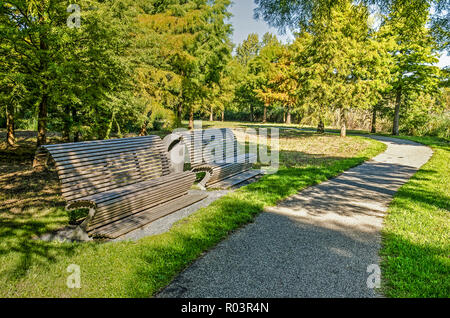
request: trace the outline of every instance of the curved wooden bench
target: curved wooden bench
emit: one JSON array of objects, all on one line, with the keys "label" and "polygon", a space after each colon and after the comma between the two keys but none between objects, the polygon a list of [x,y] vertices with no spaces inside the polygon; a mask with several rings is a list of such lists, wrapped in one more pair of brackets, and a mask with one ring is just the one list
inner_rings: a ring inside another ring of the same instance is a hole
[{"label": "curved wooden bench", "polygon": [[70,210],[82,208],[89,208],[89,213],[78,229],[78,235],[85,237],[84,233],[92,237],[98,236],[111,238],[115,238],[165,215],[185,207],[206,197],[205,195],[191,195],[187,193],[195,180],[195,174],[189,171],[175,172],[170,163],[167,148],[158,136],[145,136],[128,138],[59,144],[38,147],[34,163],[34,167],[45,165],[49,157],[54,161],[61,185],[61,193],[67,202],[66,209]]},{"label": "curved wooden bench", "polygon": [[[247,171],[251,169],[257,158],[255,154],[250,154],[246,153],[238,154],[238,143],[235,135],[231,129],[227,128],[216,129],[194,130],[177,133],[182,137],[182,143],[185,145],[191,165],[191,171],[196,172],[205,172],[205,176],[198,184],[203,187],[215,187],[222,181]],[[213,145],[217,145],[218,153],[209,150],[214,149]],[[259,173],[250,174],[252,178]]]}]

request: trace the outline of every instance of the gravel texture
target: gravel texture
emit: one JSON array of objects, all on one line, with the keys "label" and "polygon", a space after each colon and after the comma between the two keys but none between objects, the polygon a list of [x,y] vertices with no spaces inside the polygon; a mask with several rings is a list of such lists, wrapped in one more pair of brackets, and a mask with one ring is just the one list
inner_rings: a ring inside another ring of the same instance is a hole
[{"label": "gravel texture", "polygon": [[195,262],[177,277],[156,297],[218,297],[222,298],[269,297],[380,297],[375,289],[368,288],[368,265],[379,264],[380,232],[388,205],[398,188],[408,180],[432,155],[431,148],[409,141],[386,137],[370,136],[387,144],[387,150],[371,160],[347,171],[335,178],[303,190],[257,216],[254,222],[239,230]]}]

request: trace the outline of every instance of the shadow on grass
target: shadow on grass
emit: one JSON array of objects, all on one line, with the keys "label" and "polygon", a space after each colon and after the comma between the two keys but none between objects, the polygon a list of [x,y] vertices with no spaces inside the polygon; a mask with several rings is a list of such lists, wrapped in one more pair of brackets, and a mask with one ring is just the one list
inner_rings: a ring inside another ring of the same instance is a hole
[{"label": "shadow on grass", "polygon": [[[209,249],[213,247],[222,240],[231,232],[252,221],[256,215],[260,213],[265,206],[270,206],[308,186],[316,184],[338,174],[351,167],[361,163],[368,159],[367,157],[357,157],[338,160],[318,167],[290,168],[282,167],[276,174],[263,176],[258,182],[250,184],[214,202],[209,206],[200,210],[177,224],[168,232],[153,239],[151,248],[146,247],[142,253],[140,265],[128,280],[127,285],[127,294],[133,297],[147,297],[153,295],[166,285],[182,270]],[[146,238],[142,240],[145,246]],[[135,282],[140,282],[138,288]]]},{"label": "shadow on grass", "polygon": [[413,243],[402,236],[392,233],[383,233],[383,247],[380,252],[380,256],[384,259],[381,263],[382,273],[383,274],[382,289],[386,296],[390,297],[425,298],[434,298],[439,297],[446,298],[450,297],[450,265],[448,260],[449,248],[444,246],[436,246]]},{"label": "shadow on grass", "polygon": [[[168,283],[177,273],[188,265],[204,252],[225,238],[230,232],[251,221],[266,206],[271,205],[307,186],[318,183],[368,159],[362,156],[355,158],[341,158],[316,155],[300,154],[308,160],[315,161],[316,166],[296,167],[282,167],[277,174],[265,176],[257,182],[240,189],[192,215],[175,226],[171,231],[160,236],[141,240],[134,248],[139,251],[137,259],[128,260],[135,269],[135,274],[125,279],[126,296],[149,296]],[[20,279],[32,279],[26,276],[32,266],[47,268],[66,259],[81,249],[95,250],[100,244],[46,243],[32,238],[53,230],[67,223],[67,215],[63,208],[63,201],[59,193],[57,177],[28,171],[22,167],[17,167],[5,174],[2,181],[5,186],[0,193],[3,205],[0,209],[0,255],[5,266],[1,269],[0,276],[3,281],[16,281]],[[111,249],[111,258],[121,258],[120,249]]]}]

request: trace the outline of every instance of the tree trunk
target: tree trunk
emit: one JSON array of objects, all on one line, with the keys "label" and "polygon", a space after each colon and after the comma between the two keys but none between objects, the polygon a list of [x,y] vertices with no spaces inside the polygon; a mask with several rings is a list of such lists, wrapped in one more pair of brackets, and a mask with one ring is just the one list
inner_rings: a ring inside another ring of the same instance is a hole
[{"label": "tree trunk", "polygon": [[[183,101],[183,91],[181,87],[180,91],[179,96],[180,101],[178,105],[177,106],[176,123],[176,127],[181,127],[182,125],[182,119]],[[181,75],[184,76],[183,72],[182,71]]]},{"label": "tree trunk", "polygon": [[221,116],[221,120],[223,123],[224,119],[224,110],[222,110]]},{"label": "tree trunk", "polygon": [[115,116],[114,112],[113,112],[106,131],[104,139],[110,139],[110,135],[112,130],[112,126],[114,121],[114,116]]},{"label": "tree trunk", "polygon": [[70,132],[71,128],[70,115],[70,109],[69,105],[65,105],[63,109],[64,109],[63,120],[63,140],[66,142],[70,142]]},{"label": "tree trunk", "polygon": [[213,107],[211,104],[210,109],[210,114],[209,121],[213,121]]},{"label": "tree trunk", "polygon": [[250,106],[250,122],[254,122],[254,110],[253,106]]},{"label": "tree trunk", "polygon": [[264,106],[263,118],[262,122],[265,123],[267,122],[267,109],[268,105],[266,103]]},{"label": "tree trunk", "polygon": [[117,130],[117,134],[119,138],[122,138],[123,136],[121,132],[120,126],[116,118],[114,118],[116,125]]},{"label": "tree trunk", "polygon": [[283,110],[283,123],[286,123],[286,112],[287,111]]},{"label": "tree trunk", "polygon": [[372,114],[371,129],[371,133],[376,133],[376,119],[377,109],[375,105],[373,108]]},{"label": "tree trunk", "polygon": [[397,91],[395,106],[394,118],[393,123],[393,129],[392,134],[395,135],[399,135],[399,118],[401,99],[401,88],[398,88]]},{"label": "tree trunk", "polygon": [[146,116],[147,119],[144,122],[140,129],[139,136],[146,136],[147,134],[147,127],[149,123],[150,118],[152,114],[152,111],[149,111]]},{"label": "tree trunk", "polygon": [[140,129],[139,136],[146,136],[147,134],[147,129],[148,121],[145,121],[143,125],[142,125]]},{"label": "tree trunk", "polygon": [[291,117],[290,108],[288,105],[286,112],[286,124],[291,124]]},{"label": "tree trunk", "polygon": [[80,133],[78,129],[79,129],[77,111],[78,110],[74,107],[72,107],[71,110],[72,114],[72,118],[73,126],[75,126],[74,132],[74,142],[79,142],[80,140]]},{"label": "tree trunk", "polygon": [[324,133],[324,124],[322,116],[319,116],[319,120],[317,128],[317,133]]},{"label": "tree trunk", "polygon": [[44,84],[42,89],[43,93],[41,100],[39,104],[38,121],[38,131],[37,142],[37,146],[40,146],[46,144],[46,133],[47,111],[47,98],[48,100],[47,91],[47,86],[48,85]]},{"label": "tree trunk", "polygon": [[10,103],[8,103],[6,107],[6,131],[7,129],[6,140],[7,146],[13,147],[15,144],[15,137],[14,132],[15,134],[14,119],[14,115],[15,117],[14,110],[14,106]]},{"label": "tree trunk", "polygon": [[189,120],[188,129],[191,130],[193,129],[194,125],[194,116],[193,107],[190,107],[189,112]]},{"label": "tree trunk", "polygon": [[[47,79],[45,75],[47,71],[48,65],[48,59],[47,55],[48,51],[47,39],[46,34],[40,33],[39,39],[40,59],[40,72],[39,76],[41,76],[42,85],[41,89],[42,93],[41,99],[38,108],[38,127],[37,146],[46,144],[46,133],[48,98],[48,86]],[[44,12],[44,4],[42,1],[39,14],[39,25],[43,27],[45,23]],[[44,28],[39,32],[45,32],[45,28]]]},{"label": "tree trunk", "polygon": [[176,120],[176,127],[181,127],[182,117],[182,108],[183,110],[182,102],[181,102],[177,105]]},{"label": "tree trunk", "polygon": [[346,109],[341,109],[340,112],[340,124],[341,126],[340,135],[342,138],[346,137],[346,127],[347,123],[346,114],[347,113]]}]

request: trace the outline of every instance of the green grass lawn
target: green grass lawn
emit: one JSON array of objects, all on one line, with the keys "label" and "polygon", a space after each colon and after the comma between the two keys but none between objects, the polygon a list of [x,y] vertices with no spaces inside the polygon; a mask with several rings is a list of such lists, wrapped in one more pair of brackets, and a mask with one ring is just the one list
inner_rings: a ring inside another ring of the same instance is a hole
[{"label": "green grass lawn", "polygon": [[389,297],[450,297],[450,154],[450,143],[433,138],[419,137],[404,137],[432,147],[434,153],[431,159],[405,184],[399,189],[389,207],[382,233],[382,247],[380,254],[382,261],[383,293]]},{"label": "green grass lawn", "polygon": [[[23,162],[18,159],[12,164],[6,155],[0,166],[0,297],[150,297],[169,283],[178,273],[236,229],[252,221],[265,207],[270,206],[306,187],[328,179],[372,157],[385,149],[385,145],[377,141],[354,136],[343,139],[331,134],[318,135],[290,130],[281,132],[280,147],[280,169],[276,174],[263,176],[259,181],[243,187],[225,196],[177,223],[166,233],[144,238],[134,242],[105,242],[71,243],[45,242],[35,239],[39,235],[66,225],[70,219],[64,209],[64,202],[59,194],[57,176],[53,173],[38,173],[31,170],[29,154]],[[81,289],[70,289],[66,287],[67,268],[72,263],[81,267]]]}]

